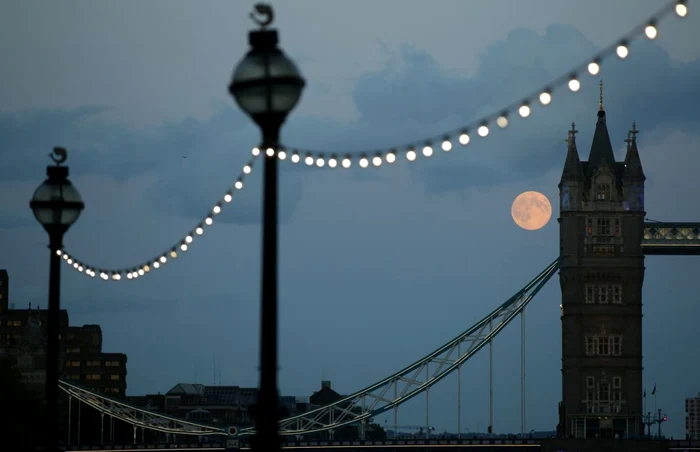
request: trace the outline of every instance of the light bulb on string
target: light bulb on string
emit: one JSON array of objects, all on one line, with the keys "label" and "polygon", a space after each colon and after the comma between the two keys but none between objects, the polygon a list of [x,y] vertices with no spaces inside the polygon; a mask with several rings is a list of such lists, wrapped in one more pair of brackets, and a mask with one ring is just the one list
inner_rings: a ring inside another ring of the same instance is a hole
[{"label": "light bulb on string", "polygon": [[528,103],[523,103],[519,108],[518,113],[519,111],[519,115],[523,118],[528,118],[531,112],[531,109]]},{"label": "light bulb on string", "polygon": [[63,259],[66,260],[67,260],[69,256],[68,255],[64,253],[62,256]]},{"label": "light bulb on string", "polygon": [[[167,259],[166,256],[161,256],[160,259],[159,259],[162,264],[166,263]],[[197,228],[200,229],[201,231],[201,228]]]},{"label": "light bulb on string", "polygon": [[227,203],[230,203],[232,201],[233,197],[231,193],[226,193],[224,197],[224,201]]},{"label": "light bulb on string", "polygon": [[416,151],[413,149],[409,149],[406,153],[406,157],[408,161],[415,161],[417,157]]},{"label": "light bulb on string", "polygon": [[680,1],[679,0],[675,7],[675,11],[678,16],[681,17],[686,17],[687,13],[688,13],[688,9],[686,5],[684,0]]},{"label": "light bulb on string", "polygon": [[154,262],[152,263],[154,264],[152,264],[155,269],[156,267],[156,269],[160,267],[160,263],[156,261]]},{"label": "light bulb on string", "polygon": [[298,163],[300,161],[300,157],[298,153],[296,152],[294,152],[291,158],[291,161],[294,163]]},{"label": "light bulb on string", "polygon": [[655,22],[651,21],[645,28],[645,35],[646,35],[648,39],[653,40],[657,37],[658,33]]},{"label": "light bulb on string", "polygon": [[170,256],[172,259],[176,259],[178,256],[178,255],[175,249],[174,249],[170,252]]},{"label": "light bulb on string", "polygon": [[142,269],[139,269],[137,273],[139,276],[143,276],[145,273],[146,272]]},{"label": "light bulb on string", "polygon": [[500,128],[504,128],[508,126],[508,121],[507,114],[508,113],[504,112],[496,119],[496,123]]},{"label": "light bulb on string", "polygon": [[132,278],[133,280],[133,275],[130,271],[128,274],[127,272],[127,279],[131,280]]},{"label": "light bulb on string", "polygon": [[600,67],[599,60],[595,60],[588,64],[587,69],[590,75],[597,75],[600,71]]},{"label": "light bulb on string", "polygon": [[343,168],[347,169],[351,167],[352,162],[350,157],[349,156],[345,156],[347,157],[343,158],[342,163]]},{"label": "light bulb on string", "polygon": [[539,100],[541,104],[546,106],[550,104],[552,99],[551,92],[550,90],[544,90],[539,96]]},{"label": "light bulb on string", "polygon": [[215,215],[220,213],[221,211],[221,207],[219,205],[215,205],[212,211]]},{"label": "light bulb on string", "polygon": [[278,153],[278,156],[279,160],[285,160],[287,156],[286,151],[282,150],[281,149]]},{"label": "light bulb on string", "polygon": [[425,157],[431,157],[433,154],[433,150],[431,145],[429,144],[431,143],[428,143],[423,147],[422,152]]},{"label": "light bulb on string", "polygon": [[243,188],[243,183],[241,180],[237,180],[234,185],[235,189],[240,190]]},{"label": "light bulb on string", "polygon": [[463,130],[459,137],[459,141],[461,145],[466,146],[470,141],[470,137],[467,131],[465,130],[464,132]]},{"label": "light bulb on string", "polygon": [[321,156],[320,156],[316,159],[316,163],[317,167],[321,168],[325,166],[325,161],[323,157]]},{"label": "light bulb on string", "polygon": [[211,226],[213,222],[213,219],[210,217],[206,217],[204,221],[206,225]]},{"label": "light bulb on string", "polygon": [[620,59],[624,59],[628,56],[629,52],[628,46],[626,42],[623,41],[617,46],[616,51],[617,54]]},{"label": "light bulb on string", "polygon": [[364,156],[362,156],[359,161],[359,163],[360,167],[365,168],[367,168],[369,164],[369,163],[368,159]]},{"label": "light bulb on string", "polygon": [[580,87],[580,83],[578,79],[577,79],[575,75],[571,75],[568,84],[569,89],[573,92],[575,92],[579,91]]},{"label": "light bulb on string", "polygon": [[396,154],[394,150],[391,150],[386,154],[385,159],[387,163],[394,163],[396,160]]},{"label": "light bulb on string", "polygon": [[150,272],[150,266],[147,264],[143,266],[143,268],[146,273]]},{"label": "light bulb on string", "polygon": [[338,163],[337,157],[334,155],[333,154],[329,160],[328,159],[328,164],[330,168],[336,168]]},{"label": "light bulb on string", "polygon": [[380,155],[375,155],[377,156],[373,157],[372,162],[375,167],[379,167],[382,163],[382,159]]},{"label": "light bulb on string", "polygon": [[274,149],[272,148],[268,148],[266,151],[266,155],[269,157],[273,157],[275,153]]},{"label": "light bulb on string", "polygon": [[187,251],[188,247],[187,245],[183,243],[183,244],[180,245],[180,248],[182,252]]},{"label": "light bulb on string", "polygon": [[78,266],[78,270],[79,272],[83,272],[84,268],[82,266]]},{"label": "light bulb on string", "polygon": [[252,150],[252,155],[254,156],[258,156],[260,153],[260,149],[256,147],[255,146]]},{"label": "light bulb on string", "polygon": [[73,265],[73,267],[77,269],[79,265],[77,262],[74,262]]},{"label": "light bulb on string", "polygon": [[441,147],[443,151],[448,152],[452,150],[452,142],[451,142],[449,137],[444,137],[442,142]]},{"label": "light bulb on string", "polygon": [[309,154],[308,154],[305,159],[305,162],[307,166],[312,166],[314,163],[314,157]]},{"label": "light bulb on string", "polygon": [[58,256],[61,256],[62,252],[61,250],[57,250],[56,253]]},{"label": "light bulb on string", "polygon": [[250,165],[245,165],[243,168],[243,172],[246,174],[248,174],[250,173],[252,169]]},{"label": "light bulb on string", "polygon": [[484,123],[478,128],[477,132],[479,136],[483,138],[487,137],[489,133],[489,129],[486,123]]},{"label": "light bulb on string", "polygon": [[72,259],[68,258],[70,259],[67,259],[67,262],[69,265],[72,264],[73,260],[72,262]]},{"label": "light bulb on string", "polygon": [[185,237],[185,242],[189,244],[190,243],[193,241],[193,237],[190,235],[189,235]]}]

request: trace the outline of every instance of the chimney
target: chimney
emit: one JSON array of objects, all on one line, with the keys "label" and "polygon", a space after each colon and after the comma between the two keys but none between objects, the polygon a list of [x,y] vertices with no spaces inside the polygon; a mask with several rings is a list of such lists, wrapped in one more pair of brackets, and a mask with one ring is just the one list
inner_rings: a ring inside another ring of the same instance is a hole
[{"label": "chimney", "polygon": [[321,388],[324,389],[326,388],[331,389],[331,381],[327,380],[323,380],[325,381],[322,381]]}]

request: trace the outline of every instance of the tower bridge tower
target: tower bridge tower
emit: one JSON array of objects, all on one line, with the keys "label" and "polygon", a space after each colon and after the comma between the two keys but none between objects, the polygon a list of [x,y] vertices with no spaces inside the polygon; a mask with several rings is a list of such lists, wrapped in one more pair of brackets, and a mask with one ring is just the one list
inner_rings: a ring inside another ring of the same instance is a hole
[{"label": "tower bridge tower", "polygon": [[626,155],[623,162],[616,162],[608,133],[603,105],[603,86],[601,81],[599,107],[596,126],[588,161],[580,161],[576,144],[576,130],[573,124],[567,139],[568,149],[560,184],[560,282],[562,294],[562,379],[563,399],[560,404],[558,434],[565,437],[586,438],[628,438],[643,434],[642,414],[642,287],[644,275],[644,256],[641,246],[644,228],[644,175],[636,142],[636,124],[628,134]]}]

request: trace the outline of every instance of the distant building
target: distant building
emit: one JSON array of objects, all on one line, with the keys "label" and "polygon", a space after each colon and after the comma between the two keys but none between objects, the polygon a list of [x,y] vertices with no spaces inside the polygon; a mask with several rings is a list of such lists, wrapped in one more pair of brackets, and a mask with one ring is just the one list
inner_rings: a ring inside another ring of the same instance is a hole
[{"label": "distant building", "polygon": [[696,397],[686,398],[685,402],[686,422],[686,435],[688,439],[695,440],[700,440],[700,393],[698,393]]},{"label": "distant building", "polygon": [[[124,397],[126,392],[126,354],[102,352],[102,332],[99,325],[69,326],[69,318],[66,310],[61,310],[59,322],[60,336],[59,362],[61,377],[74,383],[112,396]],[[37,390],[42,391],[45,383],[46,351],[46,330],[48,310],[44,309],[34,308],[29,304],[27,309],[15,309],[9,302],[9,278],[6,270],[0,270],[0,356],[7,356],[14,360],[24,383],[36,386]]]},{"label": "distant building", "polygon": [[249,408],[256,402],[258,394],[258,388],[244,388],[236,386],[207,386],[200,384],[181,383],[176,385],[165,394],[165,413],[193,421],[222,426],[235,425],[239,427],[253,426],[253,422],[249,415]]}]

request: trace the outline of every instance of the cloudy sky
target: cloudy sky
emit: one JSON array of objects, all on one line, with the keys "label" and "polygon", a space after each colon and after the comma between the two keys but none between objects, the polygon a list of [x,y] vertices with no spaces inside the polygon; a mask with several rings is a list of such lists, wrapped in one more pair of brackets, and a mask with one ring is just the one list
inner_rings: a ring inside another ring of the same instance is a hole
[{"label": "cloudy sky", "polygon": [[[26,204],[43,178],[51,146],[67,146],[72,178],[87,206],[65,239],[66,249],[91,265],[107,268],[136,266],[168,249],[194,227],[232,184],[259,138],[257,130],[238,110],[225,90],[233,68],[246,50],[251,2],[42,2],[0,2],[0,56],[4,67],[0,91],[1,261],[11,276],[11,300],[18,307],[46,305],[48,272],[47,238]],[[556,203],[568,127],[576,120],[581,158],[586,159],[598,109],[598,78],[584,77],[580,93],[556,92],[550,108],[534,107],[531,117],[449,154],[374,170],[307,170],[281,164],[280,298],[281,322],[280,383],[283,394],[309,396],[327,378],[340,393],[352,393],[422,356],[479,320],[543,269],[558,253],[556,220],[535,233],[517,228],[510,217],[510,203],[521,191],[539,190]],[[302,100],[283,130],[283,141],[290,146],[336,151],[385,148],[436,136],[518,100],[607,46],[659,9],[661,1],[441,1],[327,2],[274,2],[283,48],[298,64],[308,82]],[[134,282],[106,283],[64,268],[62,297],[73,324],[101,324],[106,350],[128,354],[128,394],[165,392],[178,382],[214,383],[213,362],[220,362],[222,384],[257,386],[260,259],[261,173],[255,168],[242,192],[181,260]],[[633,41],[627,61],[605,61],[602,71],[609,130],[619,159],[623,155],[625,134],[634,119],[641,130],[638,141],[647,179],[647,216],[666,221],[700,221],[697,205],[699,152],[700,21],[691,1],[688,19],[669,18],[660,24],[656,43]],[[645,386],[658,385],[658,405],[670,414],[666,431],[675,437],[684,436],[684,398],[700,392],[698,354],[686,345],[698,342],[698,257],[648,257],[644,293]],[[527,313],[528,429],[554,430],[561,396],[559,286],[554,280],[536,298]],[[495,430],[503,432],[519,430],[519,325],[513,324],[495,340]],[[488,425],[488,358],[484,353],[465,366],[463,374],[463,426],[471,432]],[[456,378],[449,378],[431,393],[431,422],[439,430],[456,430]],[[424,403],[421,397],[400,410],[401,424],[424,423]]]}]

